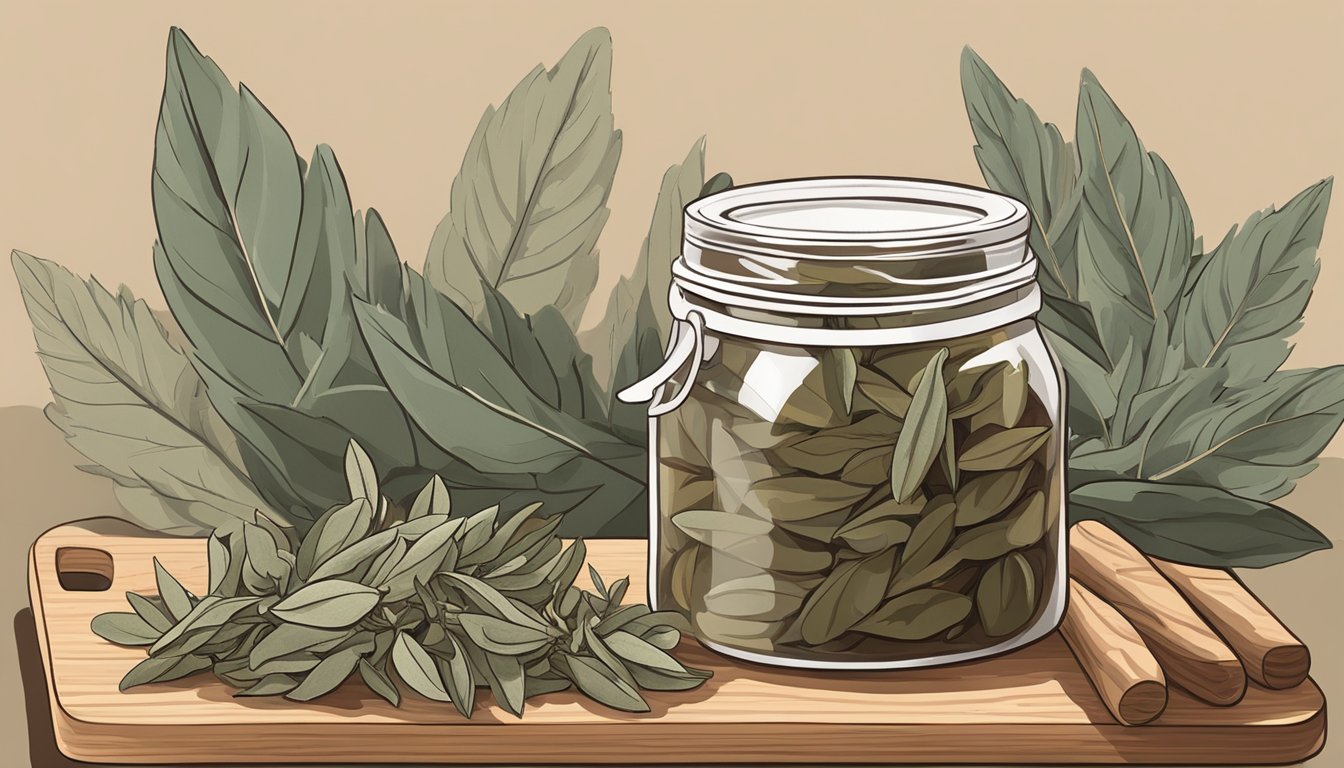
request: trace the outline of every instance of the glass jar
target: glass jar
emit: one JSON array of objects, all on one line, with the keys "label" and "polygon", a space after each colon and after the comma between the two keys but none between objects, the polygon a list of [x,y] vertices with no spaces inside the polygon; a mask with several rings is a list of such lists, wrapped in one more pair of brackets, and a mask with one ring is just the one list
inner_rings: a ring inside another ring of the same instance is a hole
[{"label": "glass jar", "polygon": [[1035,259],[1025,244],[1029,215],[1018,201],[980,189],[932,181],[886,178],[820,178],[741,186],[695,201],[686,208],[683,253],[674,265],[670,303],[677,329],[660,370],[621,394],[628,401],[650,400],[650,604],[684,614],[701,643],[724,654],[758,662],[808,668],[873,669],[930,666],[1000,653],[1040,638],[1059,624],[1066,596],[1062,377],[1034,318],[1040,306]]}]

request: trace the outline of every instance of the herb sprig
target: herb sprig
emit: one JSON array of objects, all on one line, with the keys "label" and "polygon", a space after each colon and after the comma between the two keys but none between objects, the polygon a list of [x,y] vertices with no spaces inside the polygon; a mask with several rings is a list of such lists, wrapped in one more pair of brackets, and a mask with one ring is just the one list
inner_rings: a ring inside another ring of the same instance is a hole
[{"label": "herb sprig", "polygon": [[635,713],[649,710],[640,690],[687,690],[701,685],[712,673],[683,665],[669,653],[680,642],[679,617],[637,604],[624,605],[629,578],[607,583],[589,566],[594,592],[574,586],[587,552],[582,540],[567,544],[557,536],[559,517],[541,517],[535,504],[501,522],[496,506],[465,516],[453,515],[446,486],[434,477],[403,514],[380,494],[374,467],[363,449],[351,441],[345,463],[351,501],[331,507],[304,535],[260,512],[238,530],[217,533],[209,539],[209,592],[197,598],[155,561],[158,596],[127,594],[133,612],[100,614],[92,620],[92,631],[113,643],[149,648],[149,657],[127,672],[120,688],[177,679],[207,669],[245,696],[281,696],[302,702],[326,695],[356,674],[376,694],[397,706],[402,696],[395,679],[426,698],[450,703],[470,718],[477,688],[489,688],[499,706],[520,717],[528,697],[574,688],[603,705]]}]

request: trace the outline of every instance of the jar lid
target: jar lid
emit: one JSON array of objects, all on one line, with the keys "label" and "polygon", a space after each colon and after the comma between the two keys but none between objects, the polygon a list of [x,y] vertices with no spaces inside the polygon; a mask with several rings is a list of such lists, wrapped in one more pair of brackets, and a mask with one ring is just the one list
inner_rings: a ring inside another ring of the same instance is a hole
[{"label": "jar lid", "polygon": [[692,293],[714,293],[716,302],[735,295],[788,304],[847,305],[939,304],[1011,290],[1033,281],[1036,260],[1027,247],[1028,211],[1020,201],[984,189],[931,180],[878,177],[824,177],[770,182],[735,187],[694,201],[686,207],[683,252],[672,269],[678,285]]}]

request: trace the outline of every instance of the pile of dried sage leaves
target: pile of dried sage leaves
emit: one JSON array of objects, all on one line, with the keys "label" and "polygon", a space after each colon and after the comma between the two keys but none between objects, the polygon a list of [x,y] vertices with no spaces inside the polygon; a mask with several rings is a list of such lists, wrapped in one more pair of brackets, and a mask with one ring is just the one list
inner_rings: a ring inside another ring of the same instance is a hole
[{"label": "pile of dried sage leaves", "polygon": [[381,495],[372,462],[357,444],[350,443],[345,464],[352,501],[332,507],[302,536],[262,514],[237,531],[209,539],[209,591],[203,598],[194,596],[156,562],[158,597],[127,594],[133,613],[105,613],[92,620],[93,631],[114,644],[149,647],[149,657],[126,673],[120,688],[176,679],[207,669],[246,696],[280,696],[304,702],[331,692],[356,673],[372,691],[396,706],[401,699],[394,677],[427,699],[452,703],[464,716],[471,717],[477,687],[488,687],[501,707],[520,717],[528,697],[574,688],[603,705],[636,713],[649,708],[639,690],[686,690],[700,686],[711,673],[683,665],[668,653],[680,640],[681,617],[622,602],[630,582],[624,578],[607,585],[590,566],[595,593],[573,586],[587,554],[582,540],[565,545],[556,533],[560,517],[540,518],[535,504],[500,523],[495,507],[467,516],[450,516],[449,496],[442,481],[434,477],[403,516]]}]

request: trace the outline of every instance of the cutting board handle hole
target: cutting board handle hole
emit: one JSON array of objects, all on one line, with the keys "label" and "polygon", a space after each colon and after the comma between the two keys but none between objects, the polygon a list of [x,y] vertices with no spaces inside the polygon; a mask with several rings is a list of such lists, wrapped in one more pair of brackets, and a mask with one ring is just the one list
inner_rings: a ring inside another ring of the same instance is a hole
[{"label": "cutting board handle hole", "polygon": [[55,553],[55,562],[59,585],[66,591],[107,591],[111,586],[114,573],[112,556],[104,550],[84,547],[59,547]]}]

